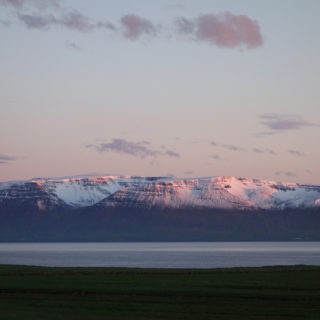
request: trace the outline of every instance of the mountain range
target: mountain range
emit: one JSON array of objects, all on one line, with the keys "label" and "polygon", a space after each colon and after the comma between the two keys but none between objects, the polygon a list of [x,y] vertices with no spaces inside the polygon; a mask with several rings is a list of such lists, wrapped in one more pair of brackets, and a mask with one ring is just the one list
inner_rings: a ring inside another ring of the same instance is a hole
[{"label": "mountain range", "polygon": [[320,238],[320,186],[278,182],[246,178],[226,177],[211,177],[180,179],[163,177],[112,176],[79,176],[59,178],[39,178],[21,181],[0,182],[0,241],[100,241],[198,240],[312,240]]}]

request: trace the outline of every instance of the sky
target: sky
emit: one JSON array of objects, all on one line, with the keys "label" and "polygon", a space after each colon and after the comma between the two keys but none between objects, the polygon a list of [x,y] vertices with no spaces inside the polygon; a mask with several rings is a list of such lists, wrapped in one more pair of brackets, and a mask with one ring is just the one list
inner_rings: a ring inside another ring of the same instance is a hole
[{"label": "sky", "polygon": [[108,1],[98,0],[0,0],[0,181],[92,174],[192,177],[213,176],[233,176],[303,183],[320,184],[320,93],[319,86],[320,64],[320,2],[316,0],[236,0],[232,1],[198,0],[173,1],[127,0]]}]

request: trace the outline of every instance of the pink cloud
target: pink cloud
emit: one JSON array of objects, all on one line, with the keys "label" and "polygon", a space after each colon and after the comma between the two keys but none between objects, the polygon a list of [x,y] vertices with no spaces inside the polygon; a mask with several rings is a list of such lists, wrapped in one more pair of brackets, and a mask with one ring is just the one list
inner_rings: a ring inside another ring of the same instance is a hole
[{"label": "pink cloud", "polygon": [[120,21],[121,21],[122,26],[124,27],[124,31],[123,35],[127,38],[131,40],[135,40],[139,38],[143,35],[150,35],[154,36],[156,33],[156,28],[152,22],[146,19],[145,19],[133,14],[129,14],[122,17]]},{"label": "pink cloud", "polygon": [[201,15],[197,18],[192,20],[185,18],[179,18],[177,22],[180,33],[192,36],[195,40],[202,41],[206,41],[214,45],[227,48],[242,47],[244,46],[251,49],[261,46],[263,44],[263,40],[258,22],[245,15],[235,15],[229,12],[225,12],[219,15],[211,14],[207,14]]}]

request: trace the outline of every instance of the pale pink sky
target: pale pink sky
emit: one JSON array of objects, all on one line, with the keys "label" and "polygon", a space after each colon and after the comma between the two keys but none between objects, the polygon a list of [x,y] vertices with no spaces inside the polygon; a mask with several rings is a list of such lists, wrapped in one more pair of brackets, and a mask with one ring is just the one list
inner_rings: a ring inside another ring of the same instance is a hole
[{"label": "pale pink sky", "polygon": [[113,4],[100,0],[20,1],[0,0],[0,35],[2,43],[0,53],[0,181],[83,174],[172,175],[179,177],[227,175],[320,184],[320,152],[318,145],[320,134],[320,92],[318,86],[320,43],[316,41],[320,27],[318,16],[320,1],[264,1],[182,1],[172,6],[172,1],[120,0]]}]

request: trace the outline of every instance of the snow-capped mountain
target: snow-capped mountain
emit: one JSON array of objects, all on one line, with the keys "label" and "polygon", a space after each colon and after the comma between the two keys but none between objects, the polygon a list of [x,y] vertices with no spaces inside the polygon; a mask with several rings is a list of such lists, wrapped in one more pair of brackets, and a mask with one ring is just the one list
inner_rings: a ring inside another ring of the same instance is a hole
[{"label": "snow-capped mountain", "polygon": [[213,177],[182,179],[163,177],[104,176],[100,177],[86,177],[35,179],[25,181],[14,181],[0,183],[0,206],[13,202],[23,205],[27,203],[36,206],[39,210],[43,210],[62,206],[68,208],[79,208],[95,206],[100,207],[157,208],[212,208],[235,209],[273,209],[296,208],[311,208],[320,207],[320,186],[310,185],[301,185],[293,183],[279,183],[271,181],[244,178],[226,177]]}]

